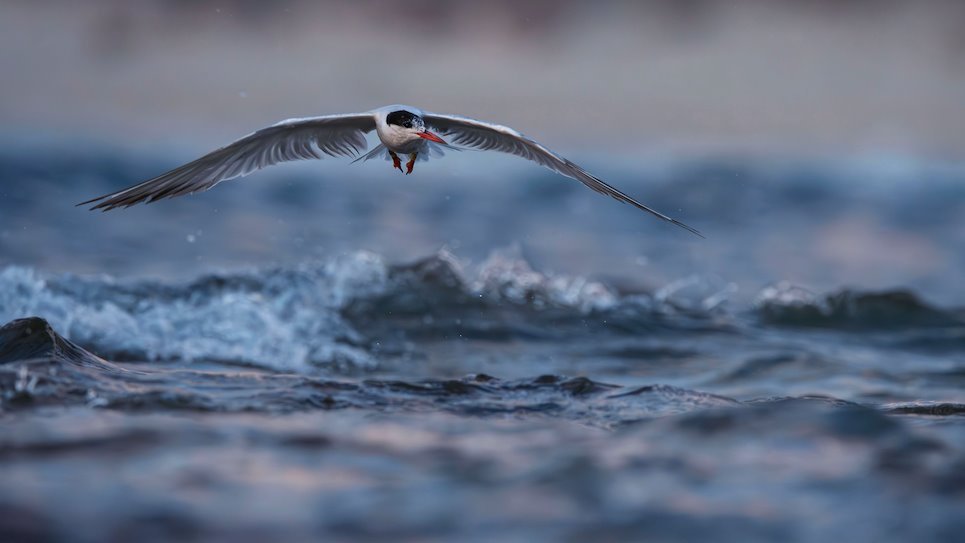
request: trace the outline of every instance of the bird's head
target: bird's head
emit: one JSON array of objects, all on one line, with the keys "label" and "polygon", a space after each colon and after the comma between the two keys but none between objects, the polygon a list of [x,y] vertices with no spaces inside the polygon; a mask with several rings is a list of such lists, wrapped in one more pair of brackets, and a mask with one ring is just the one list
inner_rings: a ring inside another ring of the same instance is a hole
[{"label": "bird's head", "polygon": [[447,143],[442,138],[426,129],[424,119],[420,116],[405,110],[397,110],[389,113],[386,117],[386,124],[392,129],[409,135],[412,140],[420,138],[434,142],[443,144]]}]

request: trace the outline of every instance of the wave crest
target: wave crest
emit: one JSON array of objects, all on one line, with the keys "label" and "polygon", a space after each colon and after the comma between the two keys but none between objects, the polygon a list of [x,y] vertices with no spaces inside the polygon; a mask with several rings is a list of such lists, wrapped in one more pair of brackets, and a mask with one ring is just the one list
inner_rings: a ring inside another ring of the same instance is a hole
[{"label": "wave crest", "polygon": [[755,305],[758,316],[767,323],[791,326],[814,327],[828,327],[848,329],[879,329],[921,327],[949,327],[965,325],[965,321],[954,312],[942,310],[929,305],[913,293],[905,290],[895,290],[876,292],[869,292],[846,289],[822,296],[816,295],[803,288],[783,282],[762,290],[757,297]]}]

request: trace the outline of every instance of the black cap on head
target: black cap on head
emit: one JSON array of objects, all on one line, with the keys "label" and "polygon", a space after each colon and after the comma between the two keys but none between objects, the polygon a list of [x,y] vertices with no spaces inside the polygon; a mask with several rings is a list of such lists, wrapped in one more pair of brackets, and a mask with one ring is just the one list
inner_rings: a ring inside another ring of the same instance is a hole
[{"label": "black cap on head", "polygon": [[386,122],[391,125],[401,126],[407,128],[412,128],[415,120],[417,116],[410,112],[405,110],[397,110],[388,114],[386,118]]}]

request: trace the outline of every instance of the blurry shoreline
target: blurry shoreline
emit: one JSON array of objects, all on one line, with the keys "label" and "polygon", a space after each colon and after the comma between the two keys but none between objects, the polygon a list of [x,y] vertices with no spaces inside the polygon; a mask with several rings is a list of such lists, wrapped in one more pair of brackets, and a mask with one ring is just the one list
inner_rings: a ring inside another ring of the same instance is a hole
[{"label": "blurry shoreline", "polygon": [[461,113],[512,125],[548,144],[567,149],[637,152],[641,149],[842,154],[891,153],[948,160],[965,159],[965,36],[965,3],[937,0],[918,2],[868,1],[811,2],[787,1],[612,2],[591,7],[580,2],[470,3],[368,1],[355,3],[210,1],[199,2],[102,0],[95,2],[7,2],[0,18],[0,73],[7,74],[0,95],[0,126],[22,130],[49,130],[151,146],[190,141],[202,147],[232,139],[282,118],[367,109],[390,103],[408,103],[431,110]]}]

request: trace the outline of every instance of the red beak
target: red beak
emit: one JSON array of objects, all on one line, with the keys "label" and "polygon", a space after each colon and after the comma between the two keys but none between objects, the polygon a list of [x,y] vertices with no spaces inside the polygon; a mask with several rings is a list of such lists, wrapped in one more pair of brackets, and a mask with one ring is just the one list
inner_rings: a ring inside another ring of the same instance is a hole
[{"label": "red beak", "polygon": [[418,132],[418,136],[431,141],[442,144],[447,144],[444,140],[437,135],[428,131]]}]

